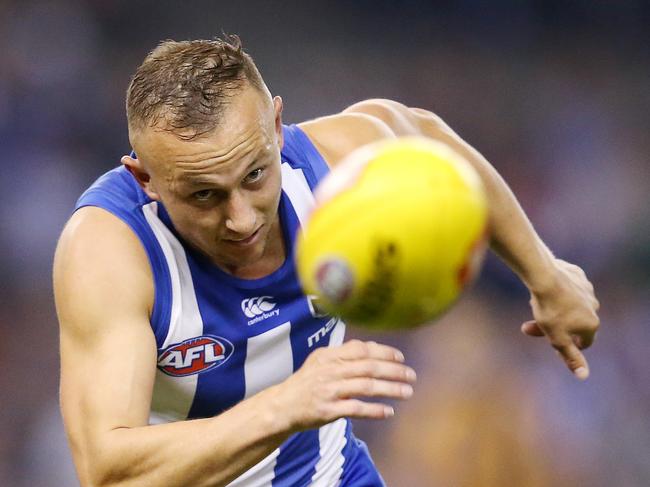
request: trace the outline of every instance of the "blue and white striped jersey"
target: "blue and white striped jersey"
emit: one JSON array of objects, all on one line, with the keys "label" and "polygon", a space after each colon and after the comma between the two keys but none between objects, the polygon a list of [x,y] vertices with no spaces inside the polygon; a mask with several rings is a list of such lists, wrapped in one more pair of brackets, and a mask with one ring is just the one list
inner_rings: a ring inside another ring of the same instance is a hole
[{"label": "blue and white striped jersey", "polygon": [[[312,190],[328,171],[326,163],[305,134],[296,126],[285,126],[282,156],[282,192],[279,211],[287,248],[287,259],[281,267],[268,276],[253,280],[240,279],[224,272],[179,239],[163,206],[149,199],[126,169],[121,167],[104,174],[78,200],[76,207],[97,206],[106,209],[127,223],[138,236],[148,255],[155,282],[155,299],[151,322],[158,349],[158,365],[152,403],[151,424],[156,423],[214,416],[265,388],[284,380],[301,366],[309,353],[317,347],[342,344],[345,324],[336,318],[319,315],[308,296],[304,295],[297,278],[293,256],[296,233],[314,203]],[[237,487],[278,486],[382,486],[383,482],[371,461],[364,444],[352,435],[350,420],[341,419],[317,429],[295,434],[265,459],[230,484]]]}]

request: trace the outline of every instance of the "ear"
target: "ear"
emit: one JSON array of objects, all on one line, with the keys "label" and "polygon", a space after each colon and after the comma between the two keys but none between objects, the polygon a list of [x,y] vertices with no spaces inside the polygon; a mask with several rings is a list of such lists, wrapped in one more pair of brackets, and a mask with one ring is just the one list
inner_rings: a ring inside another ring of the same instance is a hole
[{"label": "ear", "polygon": [[146,194],[153,200],[158,201],[160,198],[151,181],[151,177],[142,163],[135,155],[135,152],[130,155],[126,155],[121,158],[121,162],[126,168],[130,172]]},{"label": "ear", "polygon": [[283,102],[281,97],[275,96],[273,99],[274,110],[275,120],[275,130],[280,150],[282,149],[284,144],[284,140],[282,126],[282,118]]}]

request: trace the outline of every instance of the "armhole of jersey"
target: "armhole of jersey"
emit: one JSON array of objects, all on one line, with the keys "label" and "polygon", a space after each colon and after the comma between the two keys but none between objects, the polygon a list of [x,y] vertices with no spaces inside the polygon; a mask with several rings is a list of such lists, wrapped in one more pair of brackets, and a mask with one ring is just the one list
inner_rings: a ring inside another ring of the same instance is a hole
[{"label": "armhole of jersey", "polygon": [[137,207],[131,212],[112,203],[105,193],[99,190],[91,190],[86,192],[76,205],[75,210],[89,206],[99,207],[109,212],[127,224],[136,235],[145,249],[151,268],[154,281],[154,300],[150,323],[156,339],[157,347],[161,348],[166,338],[170,324],[171,314],[172,291],[171,278],[167,262],[162,249],[152,230],[148,224],[143,213],[142,207]]},{"label": "armhole of jersey", "polygon": [[303,130],[294,124],[287,126],[283,126],[284,138],[284,146],[282,151],[289,160],[288,162],[294,167],[302,169],[309,186],[312,192],[316,186],[328,173],[330,169],[323,157]]}]

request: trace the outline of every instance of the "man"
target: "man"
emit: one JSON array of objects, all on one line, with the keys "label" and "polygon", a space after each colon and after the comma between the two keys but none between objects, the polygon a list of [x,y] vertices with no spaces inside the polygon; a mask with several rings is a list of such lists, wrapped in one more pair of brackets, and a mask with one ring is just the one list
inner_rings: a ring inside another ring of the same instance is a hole
[{"label": "man", "polygon": [[371,486],[383,484],[362,443],[353,437],[348,418],[387,418],[394,410],[373,398],[410,398],[415,375],[399,350],[372,342],[343,342],[344,324],[335,318],[320,316],[298,286],[292,256],[295,233],[313,201],[311,191],[328,170],[355,148],[380,139],[406,135],[423,135],[445,142],[472,163],[484,180],[490,204],[491,245],[530,288],[534,320],[523,324],[524,334],[546,336],[578,378],[586,379],[589,369],[580,349],[590,346],[598,326],[593,288],[579,268],[554,258],[534,231],[509,189],[491,166],[432,113],[386,100],[365,100],[338,114],[287,127],[281,123],[282,99],[271,96],[252,61],[235,37],[224,40],[161,43],[145,60],[134,75],[127,94],[128,133],[135,153],[122,157],[122,166],[104,175],[82,197],[59,242],[54,265],[55,294],[61,329],[61,406],[78,473],[83,485],[200,486],[204,485]]}]

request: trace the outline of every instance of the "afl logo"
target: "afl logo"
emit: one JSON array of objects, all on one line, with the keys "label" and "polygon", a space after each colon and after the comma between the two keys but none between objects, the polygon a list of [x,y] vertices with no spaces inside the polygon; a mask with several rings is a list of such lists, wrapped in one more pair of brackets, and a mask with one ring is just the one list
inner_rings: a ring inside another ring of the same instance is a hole
[{"label": "afl logo", "polygon": [[201,373],[221,365],[227,361],[232,354],[234,348],[231,342],[221,337],[205,336],[200,336],[189,339],[177,344],[172,345],[161,352],[158,357],[158,368],[163,372],[168,375],[176,377],[181,377]]}]

